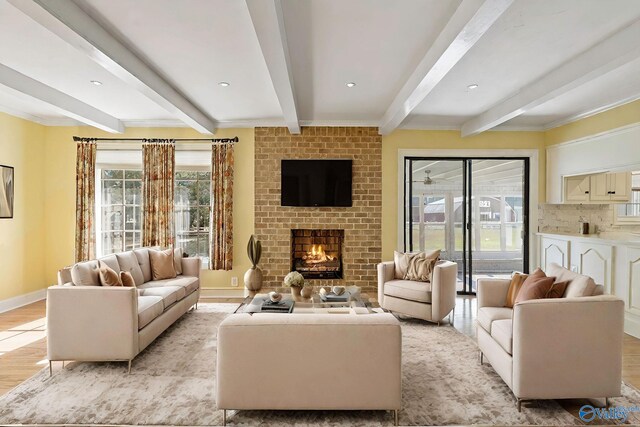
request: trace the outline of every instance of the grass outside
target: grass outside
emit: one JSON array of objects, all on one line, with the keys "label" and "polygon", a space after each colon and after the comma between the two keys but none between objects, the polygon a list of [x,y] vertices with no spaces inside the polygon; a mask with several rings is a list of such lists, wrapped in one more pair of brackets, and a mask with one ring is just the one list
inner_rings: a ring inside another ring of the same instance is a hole
[{"label": "grass outside", "polygon": [[[501,251],[500,242],[500,226],[481,224],[480,237],[480,251]],[[440,249],[445,249],[445,228],[444,224],[429,224],[425,226],[424,237],[425,240],[424,245],[425,250]],[[506,227],[506,251],[520,251],[522,248],[521,234],[522,224],[507,225]],[[463,251],[463,237],[461,225],[456,225],[455,232],[455,251]],[[419,237],[420,239],[419,225],[414,225],[413,232],[413,241],[415,247],[419,248]]]}]

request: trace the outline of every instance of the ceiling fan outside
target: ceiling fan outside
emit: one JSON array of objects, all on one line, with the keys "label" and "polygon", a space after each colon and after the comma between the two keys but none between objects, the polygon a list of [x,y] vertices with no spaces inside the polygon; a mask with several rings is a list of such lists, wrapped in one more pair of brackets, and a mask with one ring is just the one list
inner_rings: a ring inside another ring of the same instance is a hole
[{"label": "ceiling fan outside", "polygon": [[423,180],[415,180],[411,182],[422,183],[425,185],[430,185],[435,184],[435,180],[433,180],[430,176],[431,170],[425,170],[425,176]]}]

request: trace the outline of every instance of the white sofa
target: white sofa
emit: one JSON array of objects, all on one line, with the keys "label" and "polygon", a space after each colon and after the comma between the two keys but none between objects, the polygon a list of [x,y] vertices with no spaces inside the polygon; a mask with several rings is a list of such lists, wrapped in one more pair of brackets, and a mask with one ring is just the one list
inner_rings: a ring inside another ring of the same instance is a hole
[{"label": "white sofa", "polygon": [[180,264],[182,273],[173,279],[152,281],[148,247],[99,258],[117,272],[130,270],[136,282],[136,287],[100,286],[97,270],[98,260],[93,260],[76,264],[58,271],[58,285],[47,289],[47,347],[50,370],[52,361],[128,361],[130,372],[132,360],[166,329],[197,303],[200,292],[199,280],[201,264],[200,258],[187,258],[177,257],[176,262]]},{"label": "white sofa", "polygon": [[216,391],[217,408],[224,411],[223,418],[226,424],[226,410],[394,410],[397,425],[397,412],[401,406],[401,344],[402,334],[398,320],[389,313],[363,314],[319,314],[244,313],[228,316],[218,327]]},{"label": "white sofa", "polygon": [[457,264],[450,261],[438,261],[434,268],[431,282],[421,282],[408,280],[394,279],[395,265],[393,261],[377,264],[378,276],[378,301],[380,306],[392,312],[398,313],[440,324],[442,320],[454,310],[456,301]]},{"label": "white sofa", "polygon": [[492,279],[479,279],[478,285],[477,341],[480,349],[480,362],[484,356],[513,392],[517,400],[518,411],[523,400],[583,398],[609,398],[621,395],[623,320],[624,302],[615,296],[602,295],[603,288],[588,277],[570,271],[554,263],[545,274],[557,277],[556,281],[570,281],[563,298],[530,300],[516,304],[513,309],[505,307],[510,280]]}]

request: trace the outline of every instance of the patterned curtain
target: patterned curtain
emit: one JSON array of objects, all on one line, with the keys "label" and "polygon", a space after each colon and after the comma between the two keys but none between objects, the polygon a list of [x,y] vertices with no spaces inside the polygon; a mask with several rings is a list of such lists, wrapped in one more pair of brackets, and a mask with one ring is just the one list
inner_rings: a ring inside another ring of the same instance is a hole
[{"label": "patterned curtain", "polygon": [[75,244],[75,262],[90,260],[95,258],[95,227],[94,223],[95,213],[95,174],[96,152],[97,145],[95,139],[83,138],[76,138],[77,149],[76,170],[76,221]]},{"label": "patterned curtain", "polygon": [[168,247],[174,245],[174,231],[173,227],[174,205],[175,140],[167,140],[151,139],[143,141],[143,182],[142,186],[143,196],[143,221],[142,240],[143,246],[155,246]]},{"label": "patterned curtain", "polygon": [[211,215],[210,257],[209,270],[231,270],[233,258],[233,202],[234,150],[232,144],[224,144],[218,145],[214,144],[212,148],[211,201],[212,206]]}]

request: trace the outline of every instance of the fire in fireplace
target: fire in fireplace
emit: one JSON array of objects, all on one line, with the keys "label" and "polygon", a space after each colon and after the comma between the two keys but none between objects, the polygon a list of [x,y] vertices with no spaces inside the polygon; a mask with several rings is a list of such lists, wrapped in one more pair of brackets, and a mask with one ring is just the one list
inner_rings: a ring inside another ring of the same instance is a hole
[{"label": "fire in fireplace", "polygon": [[337,279],[342,278],[342,244],[344,237],[344,230],[320,230],[294,229],[292,232],[291,244],[292,250],[292,270],[300,272],[305,278],[316,279]]}]

